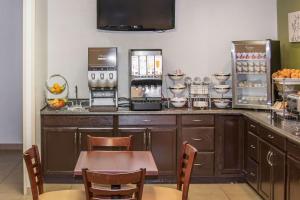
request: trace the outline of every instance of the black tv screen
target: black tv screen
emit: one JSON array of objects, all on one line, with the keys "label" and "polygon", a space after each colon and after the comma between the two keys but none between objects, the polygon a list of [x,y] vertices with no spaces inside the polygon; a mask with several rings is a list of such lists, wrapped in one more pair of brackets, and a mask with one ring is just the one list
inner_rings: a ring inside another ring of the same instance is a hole
[{"label": "black tv screen", "polygon": [[108,30],[131,31],[144,31],[167,30],[175,28],[175,0],[97,0],[97,25],[98,29]]}]

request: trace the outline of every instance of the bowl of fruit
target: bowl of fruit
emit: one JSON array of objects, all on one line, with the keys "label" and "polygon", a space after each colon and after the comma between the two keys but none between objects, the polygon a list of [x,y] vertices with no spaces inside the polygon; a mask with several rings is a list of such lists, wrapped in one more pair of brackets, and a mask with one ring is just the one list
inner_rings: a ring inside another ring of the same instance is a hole
[{"label": "bowl of fruit", "polygon": [[48,98],[47,103],[49,106],[50,107],[53,109],[60,109],[66,106],[67,100],[68,99],[64,99],[57,98],[53,99],[49,99]]},{"label": "bowl of fruit", "polygon": [[67,85],[67,81],[66,80],[63,76],[57,74],[50,76],[50,77],[46,83],[46,87],[49,92],[53,94],[60,94],[65,91]]}]

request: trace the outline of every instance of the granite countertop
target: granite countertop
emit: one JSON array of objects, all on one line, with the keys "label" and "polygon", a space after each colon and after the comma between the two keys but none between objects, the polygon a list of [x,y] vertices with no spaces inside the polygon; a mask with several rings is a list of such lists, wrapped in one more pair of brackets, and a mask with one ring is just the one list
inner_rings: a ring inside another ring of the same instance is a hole
[{"label": "granite countertop", "polygon": [[158,111],[132,111],[128,109],[130,108],[119,108],[118,111],[113,111],[93,112],[89,111],[88,108],[84,109],[77,110],[74,111],[66,109],[59,110],[55,110],[48,108],[44,108],[46,109],[41,110],[41,115],[146,115],[144,114],[151,115],[157,115],[157,114],[161,115],[192,114],[226,114],[230,115],[235,114],[240,114],[242,110],[224,109],[210,109],[206,110],[194,109],[190,110],[186,108],[182,109],[165,109]]},{"label": "granite countertop", "polygon": [[276,120],[272,119],[270,112],[257,111],[234,109],[218,109],[200,110],[178,109],[166,109],[159,111],[131,111],[127,108],[119,108],[119,110],[114,112],[91,112],[87,109],[73,111],[65,109],[61,110],[53,110],[46,107],[41,111],[41,115],[146,115],[144,114],[151,115],[159,115],[157,114],[165,115],[188,114],[211,114],[234,115],[243,115],[262,126],[280,134],[292,141],[298,143],[300,146],[300,136],[295,136],[296,127],[300,127],[300,122],[296,121],[286,120]]}]

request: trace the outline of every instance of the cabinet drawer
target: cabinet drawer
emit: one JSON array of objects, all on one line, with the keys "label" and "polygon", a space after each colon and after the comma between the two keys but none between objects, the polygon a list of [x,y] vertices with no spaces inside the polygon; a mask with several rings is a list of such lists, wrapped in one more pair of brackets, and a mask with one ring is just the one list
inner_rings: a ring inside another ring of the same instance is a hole
[{"label": "cabinet drawer", "polygon": [[182,141],[186,141],[190,144],[194,146],[198,151],[214,151],[214,128],[212,127],[186,127],[182,128]]},{"label": "cabinet drawer", "polygon": [[300,160],[300,145],[290,141],[287,141],[287,149],[288,155],[289,155],[299,160]]},{"label": "cabinet drawer", "polygon": [[153,125],[176,125],[176,116],[174,115],[122,115],[120,116],[119,117],[119,125],[122,126],[128,126],[132,125],[136,126]]},{"label": "cabinet drawer", "polygon": [[248,156],[255,160],[256,161],[257,161],[258,155],[258,138],[253,134],[249,132],[248,131],[247,138],[247,152]]},{"label": "cabinet drawer", "polygon": [[257,191],[258,189],[258,166],[256,162],[252,160],[248,157],[246,165],[246,172],[245,177],[248,183]]},{"label": "cabinet drawer", "polygon": [[271,144],[276,146],[280,148],[281,150],[285,150],[285,138],[265,128],[261,127],[259,127],[259,133],[260,137],[271,143]]},{"label": "cabinet drawer", "polygon": [[254,134],[258,134],[258,125],[255,123],[249,120],[247,123],[247,132],[250,132]]},{"label": "cabinet drawer", "polygon": [[68,127],[66,126],[79,127],[112,127],[113,125],[113,116],[44,116],[43,119],[43,126],[53,126],[58,127],[56,126],[61,126]]},{"label": "cabinet drawer", "polygon": [[186,126],[186,125],[203,126],[214,126],[214,116],[212,115],[182,115],[182,125]]},{"label": "cabinet drawer", "polygon": [[193,176],[202,177],[213,176],[214,174],[214,153],[208,153],[198,152],[197,155],[196,161],[195,161],[193,169]]}]

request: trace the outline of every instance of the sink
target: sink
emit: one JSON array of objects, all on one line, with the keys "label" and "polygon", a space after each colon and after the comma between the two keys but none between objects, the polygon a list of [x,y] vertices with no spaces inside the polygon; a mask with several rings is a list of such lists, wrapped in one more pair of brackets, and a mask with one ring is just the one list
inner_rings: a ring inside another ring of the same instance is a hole
[{"label": "sink", "polygon": [[76,106],[71,106],[67,108],[68,111],[77,112],[84,112],[88,110],[88,107]]}]

